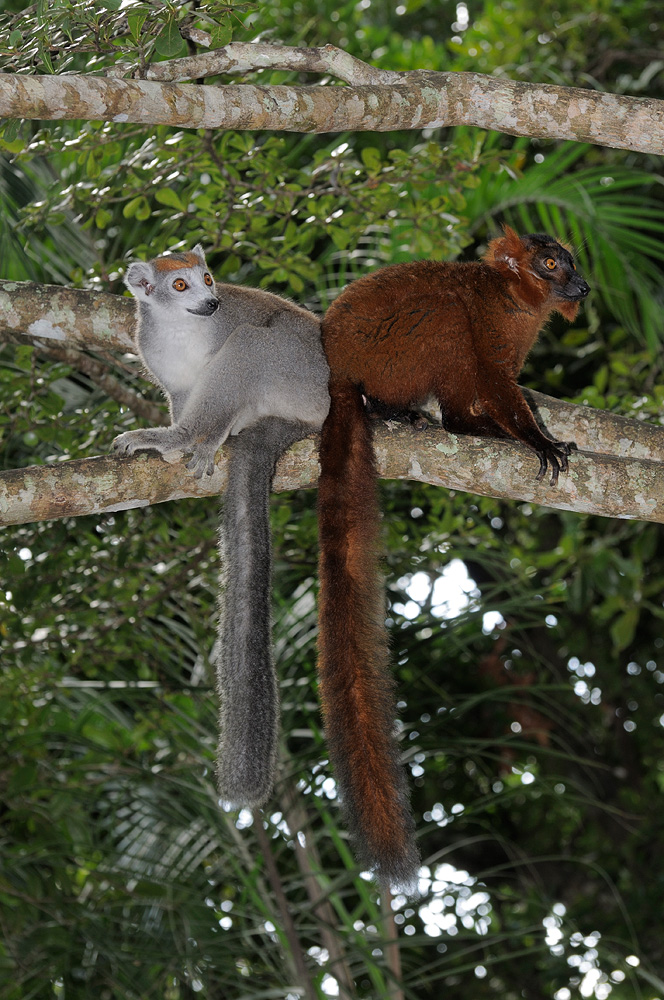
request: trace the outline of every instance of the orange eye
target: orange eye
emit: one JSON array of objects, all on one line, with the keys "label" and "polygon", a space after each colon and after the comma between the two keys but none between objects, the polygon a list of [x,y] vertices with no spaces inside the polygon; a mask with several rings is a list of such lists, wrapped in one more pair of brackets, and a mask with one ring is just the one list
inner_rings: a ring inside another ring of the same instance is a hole
[{"label": "orange eye", "polygon": [[548,257],[545,262],[545,267],[546,265],[547,269],[552,270],[556,268],[556,261],[552,258]]},{"label": "orange eye", "polygon": [[186,290],[189,286],[182,278],[178,278],[173,281],[173,288],[179,292]]},{"label": "orange eye", "polygon": [[206,272],[204,276],[204,283],[208,286],[212,286],[214,282],[210,274]]}]

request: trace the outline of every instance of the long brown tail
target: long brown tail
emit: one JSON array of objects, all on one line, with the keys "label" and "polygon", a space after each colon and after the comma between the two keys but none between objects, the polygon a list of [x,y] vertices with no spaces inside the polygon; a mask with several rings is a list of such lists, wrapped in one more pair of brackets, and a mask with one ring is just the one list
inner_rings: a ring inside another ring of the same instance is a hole
[{"label": "long brown tail", "polygon": [[407,783],[394,735],[395,709],[386,630],[384,595],[378,564],[379,510],[375,465],[370,428],[358,388],[345,381],[330,384],[331,408],[323,428],[320,453],[321,469],[318,498],[320,551],[319,680],[327,740],[342,799],[361,862],[372,868],[383,885],[413,886],[419,861],[414,839],[414,825],[409,807]]}]

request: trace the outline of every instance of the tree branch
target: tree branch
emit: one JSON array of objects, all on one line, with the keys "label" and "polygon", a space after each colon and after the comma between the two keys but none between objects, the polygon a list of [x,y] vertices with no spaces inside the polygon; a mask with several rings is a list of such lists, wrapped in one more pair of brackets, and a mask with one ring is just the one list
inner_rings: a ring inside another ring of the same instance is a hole
[{"label": "tree branch", "polygon": [[284,949],[287,959],[291,960],[295,974],[307,1000],[317,1000],[318,995],[304,957],[304,950],[292,917],[288,901],[273,853],[271,841],[264,828],[262,814],[259,809],[253,809],[254,831],[281,920],[283,933],[288,944],[288,949]]},{"label": "tree branch", "polygon": [[288,778],[278,787],[286,821],[293,840],[296,857],[313,912],[318,924],[323,945],[328,953],[327,969],[337,982],[341,999],[352,1000],[355,995],[353,975],[344,955],[343,940],[338,931],[338,923],[329,896],[329,884],[327,878],[320,879],[324,870],[311,827],[310,818],[299,793]]},{"label": "tree branch", "polygon": [[135,305],[131,298],[104,292],[94,292],[60,286],[5,280],[0,280],[0,338],[10,342],[52,347],[55,343],[80,348],[111,349],[134,352]]},{"label": "tree branch", "polygon": [[36,119],[84,119],[216,129],[281,130],[300,132],[333,132],[351,130],[388,131],[398,129],[417,129],[465,124],[515,135],[573,140],[654,153],[664,153],[664,101],[621,96],[581,89],[513,81],[477,74],[416,71],[402,74],[398,82],[355,86],[257,86],[246,84],[215,87],[74,75],[49,76],[0,74],[0,117]]},{"label": "tree branch", "polygon": [[[376,68],[332,45],[314,48],[283,46],[260,43],[235,42],[216,50],[187,57],[153,64],[148,68],[145,78],[152,81],[171,82],[200,79],[204,77],[225,74],[241,74],[264,69],[273,69],[321,74],[328,74],[352,85],[377,84],[391,85],[398,82],[408,74]],[[117,75],[111,71],[110,76]]]},{"label": "tree branch", "polygon": [[[535,480],[537,461],[531,450],[516,443],[452,435],[435,426],[417,432],[408,426],[379,423],[375,429],[375,446],[379,474],[382,478],[412,480],[472,493],[607,516],[664,522],[664,479],[660,462],[582,451],[572,454],[569,474],[561,476],[557,488]],[[187,497],[201,497],[223,493],[227,479],[227,460],[223,449],[213,476],[204,481],[194,479],[182,463],[169,464],[160,458],[145,454],[129,458],[101,457],[8,471],[0,474],[0,524],[14,524],[60,517],[102,513]],[[309,438],[295,444],[279,462],[273,489],[282,491],[316,486],[319,471],[316,442]],[[569,425],[566,413],[559,424],[552,406],[547,428],[557,437],[561,427]],[[639,451],[630,439],[625,430],[625,449]],[[623,427],[639,426],[638,422],[624,420]],[[583,444],[583,426],[576,436]],[[659,430],[660,447],[664,431]]]},{"label": "tree branch", "polygon": [[148,400],[123,384],[109,372],[105,364],[76,349],[59,346],[46,346],[42,344],[39,349],[48,357],[66,364],[83,373],[112,399],[129,409],[142,419],[153,425],[166,425],[170,422],[168,416],[159,405]]}]

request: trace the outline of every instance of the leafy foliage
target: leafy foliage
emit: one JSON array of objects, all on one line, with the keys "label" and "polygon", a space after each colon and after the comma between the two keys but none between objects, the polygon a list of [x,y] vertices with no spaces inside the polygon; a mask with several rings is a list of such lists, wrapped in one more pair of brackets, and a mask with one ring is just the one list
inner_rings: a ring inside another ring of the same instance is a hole
[{"label": "leafy foliage", "polygon": [[[211,766],[216,725],[212,670],[216,574],[216,501],[195,501],[5,529],[1,544],[0,628],[2,749],[0,885],[0,998],[293,997],[301,987],[294,953],[301,950],[315,996],[388,997],[393,987],[377,891],[354,867],[327,762],[315,688],[315,497],[303,491],[274,499],[275,648],[282,689],[282,769],[273,801],[262,816],[228,813],[216,800]],[[385,483],[383,489],[389,609],[404,747],[424,861],[420,899],[394,899],[405,997],[643,997],[664,996],[661,909],[663,654],[661,601],[664,559],[659,528],[453,494],[413,483]],[[318,308],[365,268],[412,257],[472,255],[503,220],[569,237],[595,294],[577,328],[553,326],[534,353],[526,376],[538,389],[656,420],[664,403],[656,344],[661,333],[661,185],[651,159],[577,146],[552,147],[464,130],[405,135],[276,136],[65,122],[5,128],[2,141],[2,276],[120,289],[125,260],[202,241],[219,278],[272,288]],[[661,31],[653,3],[539,6],[492,2],[465,17],[462,3],[405,0],[398,6],[302,0],[299,4],[43,3],[5,15],[0,56],[5,71],[103,71],[120,59],[133,67],[189,51],[193,30],[210,32],[213,46],[259,35],[290,44],[335,43],[386,68],[464,69],[639,93],[661,89],[661,71],[649,53]],[[73,366],[24,346],[0,354],[3,462],[6,468],[94,454],[134,420]],[[122,379],[138,379],[127,359],[103,359]],[[270,70],[263,84],[293,78]]]}]

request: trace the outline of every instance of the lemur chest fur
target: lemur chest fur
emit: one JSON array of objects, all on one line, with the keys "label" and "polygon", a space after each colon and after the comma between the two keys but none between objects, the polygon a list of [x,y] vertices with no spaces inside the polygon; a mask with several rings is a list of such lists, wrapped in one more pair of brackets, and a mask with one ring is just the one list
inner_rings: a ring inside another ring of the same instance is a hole
[{"label": "lemur chest fur", "polygon": [[150,317],[146,322],[142,322],[139,333],[139,348],[144,363],[157,382],[167,391],[172,394],[185,392],[197,383],[205,366],[219,350],[223,340],[208,317],[205,322],[194,323],[191,316],[186,324],[176,315],[170,320]]}]

